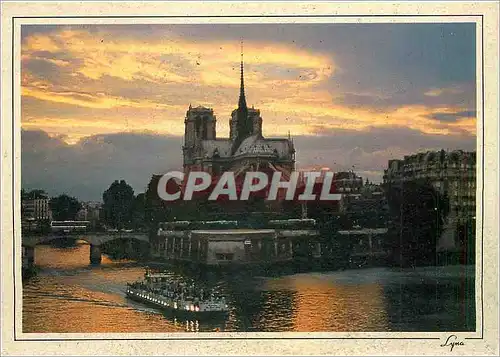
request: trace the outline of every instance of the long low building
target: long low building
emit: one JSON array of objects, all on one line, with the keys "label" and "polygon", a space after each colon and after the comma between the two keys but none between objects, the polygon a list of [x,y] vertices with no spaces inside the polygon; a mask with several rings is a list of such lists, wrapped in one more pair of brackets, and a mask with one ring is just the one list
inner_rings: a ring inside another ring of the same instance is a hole
[{"label": "long low building", "polygon": [[321,257],[321,246],[318,231],[314,228],[295,229],[291,228],[251,229],[246,228],[214,229],[166,229],[160,228],[154,240],[153,251],[157,256],[170,261],[183,261],[210,266],[239,265],[258,265],[292,261],[298,251],[309,250],[309,254],[313,257]]}]

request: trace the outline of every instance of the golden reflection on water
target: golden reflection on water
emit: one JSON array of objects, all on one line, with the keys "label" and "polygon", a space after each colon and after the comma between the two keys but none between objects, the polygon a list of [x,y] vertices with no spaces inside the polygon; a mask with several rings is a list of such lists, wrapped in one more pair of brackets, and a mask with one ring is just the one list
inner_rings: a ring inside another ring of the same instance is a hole
[{"label": "golden reflection on water", "polygon": [[[64,269],[75,268],[79,267],[84,268],[88,268],[90,259],[90,245],[84,241],[77,241],[74,246],[64,247],[59,248],[45,245],[36,246],[35,253],[35,264],[41,268]],[[102,261],[101,265],[108,265],[115,263],[105,255],[102,255]]]},{"label": "golden reflection on water", "polygon": [[[430,273],[398,273],[382,269],[355,271],[297,274],[278,277],[248,277],[244,275],[215,276],[214,282],[226,297],[231,311],[227,319],[214,319],[195,321],[187,320],[127,299],[125,293],[126,283],[138,280],[144,276],[144,267],[134,262],[126,261],[112,261],[104,255],[101,266],[89,265],[89,245],[78,244],[73,247],[60,248],[47,246],[36,246],[35,261],[40,270],[39,275],[23,283],[23,332],[52,333],[140,332],[265,331],[275,332],[288,331],[312,332],[327,331],[418,331],[436,330],[436,322],[439,330],[475,330],[475,324],[466,325],[467,319],[461,313],[464,303],[453,291],[457,288],[451,280],[445,280],[439,289],[432,281],[423,286],[419,274]],[[442,280],[448,274],[459,275],[452,266],[440,275]],[[469,309],[474,317],[474,305]]]},{"label": "golden reflection on water", "polygon": [[[23,332],[54,332],[67,333],[128,332],[164,332],[183,331],[183,327],[177,327],[172,324],[161,315],[154,313],[146,313],[121,306],[114,307],[108,304],[99,305],[94,302],[89,302],[78,300],[66,300],[62,309],[60,302],[44,300],[43,308],[36,308],[40,305],[30,304],[23,312]],[[92,317],[87,315],[92,313]],[[119,319],[116,318],[118,313]]]},{"label": "golden reflection on water", "polygon": [[140,311],[129,306],[123,292],[121,281],[133,281],[143,274],[143,267],[124,269],[108,269],[123,262],[113,262],[104,255],[101,266],[93,267],[86,263],[89,258],[89,245],[78,245],[74,247],[62,248],[56,248],[48,246],[36,246],[35,259],[37,266],[42,269],[42,273],[25,284],[23,288],[23,332],[138,332],[160,332],[183,331],[182,326],[177,327],[160,314],[147,311]]},{"label": "golden reflection on water", "polygon": [[89,244],[78,244],[72,247],[59,248],[48,246],[36,246],[35,263],[41,270],[39,275],[27,281],[23,287],[23,333],[94,333],[105,332],[114,333],[139,332],[196,332],[202,329],[212,331],[217,327],[206,326],[198,321],[165,316],[161,311],[127,299],[125,295],[125,283],[141,279],[144,275],[144,267],[129,261],[112,261],[104,255],[100,266],[89,265]]},{"label": "golden reflection on water", "polygon": [[[253,300],[247,301],[237,297],[232,303],[241,305],[254,302],[256,308],[247,315],[232,311],[227,322],[204,322],[184,320],[165,316],[159,311],[129,300],[125,297],[124,288],[126,283],[142,278],[144,271],[143,267],[127,261],[112,261],[104,255],[101,266],[89,265],[89,245],[79,244],[74,247],[58,248],[47,246],[37,246],[35,254],[36,264],[42,269],[42,273],[25,284],[23,291],[23,332],[153,332],[234,330],[285,331],[381,331],[389,329],[381,288],[376,284],[351,285],[337,284],[330,275],[314,274],[300,274],[276,278],[263,279],[264,284],[249,292]],[[240,321],[247,318],[251,319],[250,326],[242,327]]]},{"label": "golden reflection on water", "polygon": [[348,285],[335,283],[330,276],[319,274],[315,276],[300,274],[267,283],[266,288],[273,289],[290,289],[294,291],[290,319],[294,322],[291,330],[303,332],[334,331],[382,331],[387,330],[389,325],[382,288],[379,284],[373,283],[360,285],[356,284]]}]

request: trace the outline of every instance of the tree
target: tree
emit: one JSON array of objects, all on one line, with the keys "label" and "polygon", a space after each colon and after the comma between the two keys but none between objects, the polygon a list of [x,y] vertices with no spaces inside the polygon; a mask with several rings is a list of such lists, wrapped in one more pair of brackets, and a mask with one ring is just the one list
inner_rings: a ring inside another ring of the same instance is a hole
[{"label": "tree", "polygon": [[120,229],[131,225],[131,216],[134,199],[134,192],[131,186],[126,183],[125,180],[115,180],[103,194],[103,202],[104,220],[108,226]]},{"label": "tree", "polygon": [[53,219],[58,221],[69,220],[74,220],[78,212],[82,207],[81,203],[75,198],[64,194],[50,199],[49,204],[52,214]]},{"label": "tree", "polygon": [[48,198],[48,193],[47,195],[46,191],[40,189],[36,189],[29,191],[22,189],[21,192],[21,199],[24,200],[41,199]]},{"label": "tree", "polygon": [[153,175],[148,185],[145,195],[145,200],[144,204],[145,210],[145,220],[150,228],[156,228],[158,222],[165,220],[168,217],[169,211],[166,207],[165,203],[160,198],[158,195],[157,190],[158,183],[162,175]]},{"label": "tree", "polygon": [[[153,175],[148,185],[145,195],[145,220],[150,228],[156,228],[158,222],[180,220],[197,220],[202,219],[203,215],[202,212],[205,210],[206,206],[202,200],[195,200],[185,201],[181,199],[174,201],[163,201],[158,195],[158,185],[161,175]],[[182,188],[181,185],[173,180],[169,180],[166,187],[167,192],[172,193],[178,192]]]},{"label": "tree", "polygon": [[144,193],[140,193],[134,198],[131,209],[131,221],[132,225],[135,229],[142,228],[145,226],[145,195]]},{"label": "tree", "polygon": [[436,245],[443,231],[445,219],[449,212],[449,201],[447,195],[437,191],[429,180],[419,179],[386,187],[387,200],[394,225],[390,229],[391,243],[395,261],[403,265],[413,266],[421,264],[426,265],[436,263]]}]

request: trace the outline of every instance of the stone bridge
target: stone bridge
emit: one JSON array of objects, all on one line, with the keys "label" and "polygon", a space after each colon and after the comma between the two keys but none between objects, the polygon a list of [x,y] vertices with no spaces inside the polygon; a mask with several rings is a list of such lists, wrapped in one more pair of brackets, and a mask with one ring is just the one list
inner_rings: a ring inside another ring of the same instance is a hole
[{"label": "stone bridge", "polygon": [[93,264],[99,264],[101,261],[101,245],[111,241],[120,239],[127,240],[136,240],[148,243],[149,245],[149,238],[147,233],[135,232],[74,232],[70,233],[50,233],[46,235],[38,235],[22,234],[23,265],[29,266],[34,264],[34,248],[36,245],[49,243],[55,240],[64,239],[82,240],[86,242],[90,245],[90,262]]}]

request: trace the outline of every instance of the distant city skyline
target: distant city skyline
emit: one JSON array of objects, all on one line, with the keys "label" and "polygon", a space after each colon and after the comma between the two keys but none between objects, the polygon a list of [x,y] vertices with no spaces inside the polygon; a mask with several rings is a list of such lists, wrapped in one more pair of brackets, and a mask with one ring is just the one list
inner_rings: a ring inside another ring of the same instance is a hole
[{"label": "distant city skyline", "polygon": [[182,167],[182,136],[184,132],[184,116],[190,104],[212,107],[217,117],[218,133],[228,137],[230,112],[237,106],[239,78],[240,40],[244,42],[245,83],[248,105],[260,109],[264,124],[264,135],[270,137],[290,131],[295,143],[298,169],[327,168],[337,171],[353,169],[365,179],[380,182],[388,160],[419,151],[445,149],[476,150],[475,24],[449,23],[445,24],[327,24],[141,25],[22,26],[22,187],[46,189],[51,195],[64,192],[85,200],[100,200],[102,192],[116,179],[125,179],[138,192],[143,192],[151,175]]}]

